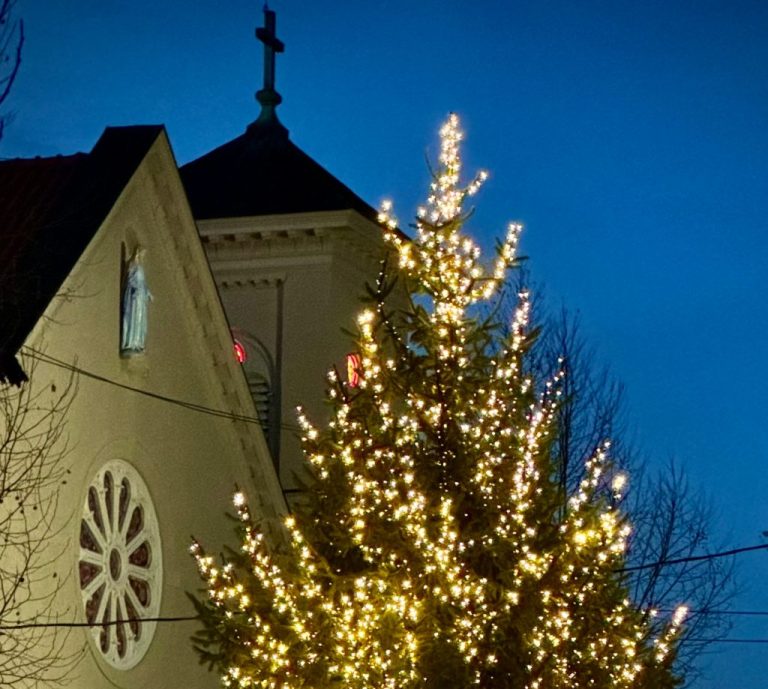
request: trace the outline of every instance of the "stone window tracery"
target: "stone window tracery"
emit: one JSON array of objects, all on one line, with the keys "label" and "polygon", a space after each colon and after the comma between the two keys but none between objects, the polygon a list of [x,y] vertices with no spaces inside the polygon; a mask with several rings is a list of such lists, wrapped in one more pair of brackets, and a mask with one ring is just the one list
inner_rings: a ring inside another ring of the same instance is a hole
[{"label": "stone window tracery", "polygon": [[112,460],[103,466],[90,483],[83,506],[79,538],[78,577],[86,622],[93,625],[91,632],[94,645],[110,665],[119,669],[129,669],[139,662],[149,647],[157,623],[146,620],[158,617],[162,582],[162,565],[159,532],[155,511],[146,485],[130,464],[121,460]]}]

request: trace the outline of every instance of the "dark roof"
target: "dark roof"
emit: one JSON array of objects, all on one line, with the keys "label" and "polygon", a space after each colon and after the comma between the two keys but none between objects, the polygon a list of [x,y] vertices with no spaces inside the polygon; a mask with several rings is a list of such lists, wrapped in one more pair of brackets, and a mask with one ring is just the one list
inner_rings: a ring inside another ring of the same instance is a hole
[{"label": "dark roof", "polygon": [[131,127],[107,128],[91,152],[48,158],[0,160],[0,382],[20,383],[25,377],[15,357],[19,349],[101,225],[140,163],[162,130],[161,126],[137,126]]},{"label": "dark roof", "polygon": [[244,134],[182,167],[180,172],[195,219],[222,218],[353,209],[372,220],[376,220],[376,211],[340,181],[290,141],[287,130],[274,118],[265,120],[261,118],[249,126]]}]

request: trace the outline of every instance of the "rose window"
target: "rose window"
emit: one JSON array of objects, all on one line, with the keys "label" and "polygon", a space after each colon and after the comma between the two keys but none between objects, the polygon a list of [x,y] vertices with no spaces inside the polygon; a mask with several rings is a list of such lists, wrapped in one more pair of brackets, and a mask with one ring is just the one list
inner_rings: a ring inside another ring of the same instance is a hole
[{"label": "rose window", "polygon": [[146,621],[159,615],[162,569],[159,533],[155,512],[146,486],[136,471],[124,461],[112,460],[100,469],[89,486],[84,505],[80,527],[78,571],[80,589],[87,622],[92,625],[91,634],[95,646],[112,666],[121,669],[133,667],[145,654],[155,630],[155,622]]}]

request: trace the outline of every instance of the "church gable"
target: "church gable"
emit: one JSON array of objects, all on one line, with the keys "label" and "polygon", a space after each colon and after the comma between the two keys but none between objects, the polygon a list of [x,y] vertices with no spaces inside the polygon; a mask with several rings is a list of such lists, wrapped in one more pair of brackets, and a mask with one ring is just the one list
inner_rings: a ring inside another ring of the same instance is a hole
[{"label": "church gable", "polygon": [[283,510],[283,500],[244,378],[234,355],[232,340],[164,133],[159,128],[97,224],[80,238],[84,246],[22,342],[23,359],[37,362],[28,386],[61,388],[74,368],[78,389],[64,421],[70,441],[69,466],[72,477],[60,491],[61,555],[54,567],[68,577],[57,603],[63,618],[95,624],[93,629],[76,629],[70,636],[71,647],[86,646],[85,660],[78,665],[75,686],[216,686],[217,680],[198,666],[188,640],[195,622],[134,622],[143,618],[188,616],[193,613],[185,594],[199,585],[187,551],[191,534],[224,543],[232,540],[231,525],[222,513],[236,484],[247,491],[269,521]]}]

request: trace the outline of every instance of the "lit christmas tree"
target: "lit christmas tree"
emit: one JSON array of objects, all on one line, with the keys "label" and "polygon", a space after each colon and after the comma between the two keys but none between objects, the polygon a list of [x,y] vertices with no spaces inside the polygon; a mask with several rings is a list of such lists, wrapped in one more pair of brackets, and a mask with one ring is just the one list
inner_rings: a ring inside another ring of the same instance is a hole
[{"label": "lit christmas tree", "polygon": [[411,295],[405,310],[388,306],[392,284],[384,270],[372,295],[372,305],[359,315],[359,365],[356,388],[332,373],[329,391],[333,412],[328,428],[318,429],[300,413],[304,447],[314,480],[304,505],[286,520],[287,546],[272,547],[254,522],[242,493],[234,496],[243,536],[241,551],[219,564],[196,543],[191,548],[210,595],[198,605],[205,628],[195,638],[203,658],[221,671],[225,686],[239,687],[380,689],[489,687],[523,689],[662,689],[679,684],[671,669],[683,608],[654,637],[651,612],[634,609],[620,573],[630,528],[616,507],[625,477],[612,472],[607,456],[608,444],[596,449],[575,495],[564,496],[555,475],[550,447],[555,439],[560,376],[540,384],[527,371],[526,354],[532,340],[527,293],[521,294],[510,330],[479,316],[483,304],[493,299],[513,265],[520,227],[512,224],[490,271],[484,268],[477,245],[462,233],[464,203],[483,183],[485,172],[461,187],[458,119],[453,114],[441,130],[441,154],[427,206],[419,210],[414,241],[403,239],[387,205],[380,216],[388,239],[399,255],[400,273]]}]

